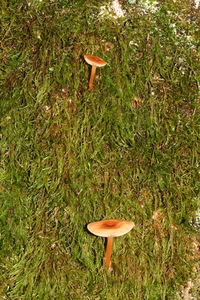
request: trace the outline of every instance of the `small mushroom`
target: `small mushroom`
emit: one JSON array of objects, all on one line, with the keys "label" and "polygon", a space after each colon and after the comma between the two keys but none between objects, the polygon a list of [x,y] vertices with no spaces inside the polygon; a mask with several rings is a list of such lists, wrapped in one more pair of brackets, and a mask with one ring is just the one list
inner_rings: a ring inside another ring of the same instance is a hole
[{"label": "small mushroom", "polygon": [[96,67],[102,67],[106,65],[107,63],[100,58],[96,56],[85,55],[84,58],[86,62],[92,66],[91,75],[90,73],[89,88],[90,91],[93,87],[93,82],[95,75],[96,71]]},{"label": "small mushroom", "polygon": [[87,225],[88,230],[92,233],[97,236],[105,237],[107,238],[107,242],[105,254],[105,267],[109,270],[111,270],[111,255],[112,251],[113,237],[116,237],[121,236],[129,232],[135,225],[133,222],[123,220],[107,219],[108,220],[104,220],[91,223]]}]

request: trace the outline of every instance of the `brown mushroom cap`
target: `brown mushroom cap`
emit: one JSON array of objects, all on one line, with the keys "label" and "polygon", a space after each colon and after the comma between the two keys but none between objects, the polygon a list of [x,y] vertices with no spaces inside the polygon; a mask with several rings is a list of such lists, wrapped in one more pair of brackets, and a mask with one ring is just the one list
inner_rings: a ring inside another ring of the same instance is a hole
[{"label": "brown mushroom cap", "polygon": [[95,65],[97,67],[101,67],[106,65],[107,63],[100,58],[96,56],[85,55],[84,58],[87,63],[91,65]]},{"label": "brown mushroom cap", "polygon": [[103,237],[114,237],[121,236],[127,233],[133,228],[135,224],[132,222],[123,220],[107,219],[108,220],[104,220],[91,223],[87,225],[88,230],[95,235]]}]

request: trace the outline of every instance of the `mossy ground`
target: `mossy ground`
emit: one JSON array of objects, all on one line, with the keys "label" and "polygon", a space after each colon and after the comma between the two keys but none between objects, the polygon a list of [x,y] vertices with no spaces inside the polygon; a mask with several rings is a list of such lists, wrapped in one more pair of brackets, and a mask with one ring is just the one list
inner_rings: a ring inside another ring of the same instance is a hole
[{"label": "mossy ground", "polygon": [[[2,83],[0,108],[1,112],[1,195],[0,223],[1,263],[0,287],[1,299],[21,300],[40,299],[113,299],[142,299],[181,299],[181,288],[195,278],[198,242],[197,234],[190,221],[199,205],[198,167],[199,131],[199,88],[200,35],[199,11],[188,1],[160,1],[157,13],[145,12],[140,4],[129,4],[125,1],[121,2],[126,18],[117,19],[99,16],[100,8],[106,1],[71,1],[65,0],[49,1],[10,1],[2,0]],[[129,234],[115,240],[113,254],[113,272],[108,274],[102,266],[104,239],[90,235],[86,229],[87,223],[104,218],[120,218],[134,221],[136,226]],[[83,59],[84,54],[98,55],[109,64],[98,70],[93,91],[89,92],[87,87],[90,69]],[[198,286],[193,288],[194,298],[198,293]]]}]

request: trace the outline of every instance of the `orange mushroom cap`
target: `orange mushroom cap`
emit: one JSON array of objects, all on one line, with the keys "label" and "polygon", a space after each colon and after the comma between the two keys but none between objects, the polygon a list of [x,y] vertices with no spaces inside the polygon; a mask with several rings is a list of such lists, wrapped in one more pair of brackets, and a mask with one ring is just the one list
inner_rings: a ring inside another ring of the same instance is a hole
[{"label": "orange mushroom cap", "polygon": [[91,65],[93,65],[97,67],[102,67],[106,65],[107,63],[100,58],[96,56],[85,55],[84,58],[87,63]]},{"label": "orange mushroom cap", "polygon": [[97,236],[106,237],[116,237],[121,236],[127,233],[135,226],[134,222],[127,221],[123,220],[109,219],[105,220],[104,220],[91,223],[87,225],[88,230],[92,233]]}]

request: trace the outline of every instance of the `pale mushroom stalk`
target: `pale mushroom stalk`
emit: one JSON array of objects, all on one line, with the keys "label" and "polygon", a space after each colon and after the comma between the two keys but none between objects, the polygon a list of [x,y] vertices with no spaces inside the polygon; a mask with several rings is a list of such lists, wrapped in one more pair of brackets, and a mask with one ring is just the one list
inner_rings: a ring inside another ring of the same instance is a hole
[{"label": "pale mushroom stalk", "polygon": [[90,91],[93,87],[93,83],[96,72],[96,66],[94,65],[92,65],[92,68],[90,76],[89,85],[89,89]]},{"label": "pale mushroom stalk", "polygon": [[108,270],[110,266],[111,268],[111,259],[112,249],[113,241],[113,237],[108,237],[107,240],[107,242],[105,254],[105,266]]}]

